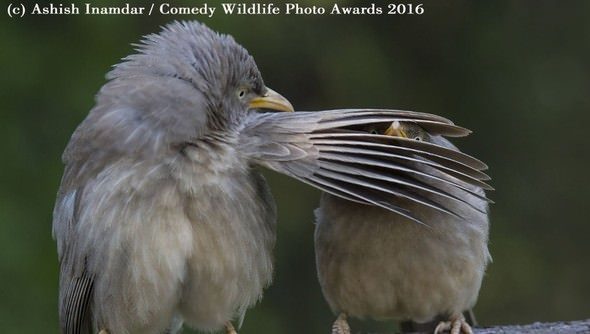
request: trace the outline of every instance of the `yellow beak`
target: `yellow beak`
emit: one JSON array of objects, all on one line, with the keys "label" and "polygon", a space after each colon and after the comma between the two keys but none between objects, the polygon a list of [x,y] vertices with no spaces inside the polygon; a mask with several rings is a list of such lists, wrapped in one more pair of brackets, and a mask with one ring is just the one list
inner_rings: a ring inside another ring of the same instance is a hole
[{"label": "yellow beak", "polygon": [[386,130],[384,134],[388,136],[393,136],[405,138],[409,138],[405,132],[402,127],[401,123],[398,121],[394,121]]},{"label": "yellow beak", "polygon": [[253,98],[249,104],[249,108],[253,109],[257,109],[261,108],[279,111],[290,112],[294,111],[292,104],[284,97],[270,88],[266,88],[265,94],[261,96]]}]

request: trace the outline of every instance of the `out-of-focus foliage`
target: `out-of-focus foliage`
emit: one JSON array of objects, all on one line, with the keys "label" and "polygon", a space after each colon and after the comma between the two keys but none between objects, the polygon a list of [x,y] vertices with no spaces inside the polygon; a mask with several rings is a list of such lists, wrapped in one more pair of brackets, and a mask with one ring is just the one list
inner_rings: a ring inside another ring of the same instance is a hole
[{"label": "out-of-focus foliage", "polygon": [[[476,311],[481,324],[516,323],[584,318],[590,314],[590,221],[587,204],[590,197],[590,141],[587,136],[590,117],[590,2],[584,1],[451,1],[424,2],[425,14],[418,16],[217,16],[202,20],[218,31],[230,33],[254,55],[268,85],[288,97],[300,111],[344,107],[389,107],[441,114],[475,131],[471,137],[455,141],[464,150],[489,163],[494,186],[490,246],[494,259],[486,276]],[[0,154],[0,328],[3,333],[57,333],[57,257],[51,234],[52,205],[62,171],[60,155],[73,130],[93,105],[93,98],[111,65],[130,53],[141,35],[158,31],[160,26],[171,20],[201,18],[186,16],[28,16],[22,19],[7,18],[3,2],[0,23]],[[327,333],[333,318],[316,282],[313,249],[313,212],[320,193],[287,178],[269,173],[269,179],[280,210],[275,281],[260,304],[248,313],[241,333]],[[357,328],[384,329],[383,325],[354,323]],[[202,2],[182,1],[181,5],[198,5]]]}]

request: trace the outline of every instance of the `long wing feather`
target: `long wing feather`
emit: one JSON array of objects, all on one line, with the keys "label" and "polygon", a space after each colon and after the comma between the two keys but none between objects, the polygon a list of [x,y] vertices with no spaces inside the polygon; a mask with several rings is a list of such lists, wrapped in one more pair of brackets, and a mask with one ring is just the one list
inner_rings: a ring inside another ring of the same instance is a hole
[{"label": "long wing feather", "polygon": [[355,118],[371,116],[382,116],[390,118],[392,117],[408,119],[413,118],[421,120],[428,120],[450,124],[454,123],[450,120],[441,116],[428,113],[404,110],[384,109],[357,108],[355,109],[338,109],[319,111],[299,111],[305,113],[325,113],[326,115],[322,116],[322,123],[330,122],[336,120],[341,120],[347,118]]}]

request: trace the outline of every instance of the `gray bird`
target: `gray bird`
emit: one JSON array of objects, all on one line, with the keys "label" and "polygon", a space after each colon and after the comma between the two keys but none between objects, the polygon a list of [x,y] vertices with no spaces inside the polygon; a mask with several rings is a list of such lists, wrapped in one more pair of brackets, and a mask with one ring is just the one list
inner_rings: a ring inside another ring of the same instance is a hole
[{"label": "gray bird", "polygon": [[[421,323],[444,318],[434,329],[437,334],[449,329],[453,334],[473,332],[461,313],[473,307],[477,299],[485,269],[491,258],[488,249],[488,201],[483,190],[492,188],[482,181],[490,179],[480,171],[487,167],[482,163],[473,163],[474,170],[464,169],[465,164],[452,171],[439,167],[440,156],[427,156],[417,153],[413,159],[402,164],[413,171],[397,176],[400,195],[394,195],[393,203],[412,214],[410,218],[376,207],[355,203],[324,193],[316,213],[315,246],[318,276],[325,298],[334,312],[339,315],[332,328],[332,334],[350,333],[347,317],[405,321]],[[413,142],[459,151],[443,135],[459,135],[442,131],[426,123],[395,121],[386,129],[373,126],[360,128],[359,130],[396,137],[409,145]],[[411,201],[404,195],[417,194],[428,200],[422,201]],[[436,203],[445,208],[447,212],[436,207]]]},{"label": "gray bird", "polygon": [[[229,36],[217,34],[198,22],[177,22],[168,25],[158,34],[147,36],[137,47],[137,53],[127,57],[107,75],[108,82],[98,92],[95,105],[73,134],[63,154],[65,168],[54,208],[53,229],[60,265],[59,317],[61,333],[176,333],[184,324],[198,330],[235,332],[232,321],[241,322],[247,309],[260,300],[264,288],[270,284],[273,270],[272,251],[275,240],[276,206],[263,177],[254,167],[263,166],[295,178],[337,196],[407,214],[388,200],[395,181],[349,174],[350,169],[372,175],[384,168],[396,169],[396,164],[365,159],[365,155],[378,154],[393,161],[398,158],[397,141],[387,136],[360,134],[353,127],[390,123],[399,120],[424,121],[451,132],[464,130],[437,116],[403,111],[381,110],[336,110],[317,112],[264,112],[260,110],[293,111],[292,106],[286,99],[266,87],[252,57]],[[422,147],[425,151],[451,156],[441,164],[451,169],[469,157],[432,147]]]}]

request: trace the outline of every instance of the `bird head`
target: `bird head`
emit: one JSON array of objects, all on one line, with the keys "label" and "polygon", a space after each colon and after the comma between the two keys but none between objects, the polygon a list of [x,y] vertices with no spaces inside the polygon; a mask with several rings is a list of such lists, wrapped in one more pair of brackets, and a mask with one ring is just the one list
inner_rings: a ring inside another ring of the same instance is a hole
[{"label": "bird head", "polygon": [[383,134],[390,136],[395,136],[419,141],[423,141],[430,142],[430,136],[427,131],[418,125],[410,122],[405,122],[393,121],[390,125],[384,132]]},{"label": "bird head", "polygon": [[156,157],[178,145],[203,138],[229,132],[240,125],[240,121],[250,109],[268,109],[278,111],[294,111],[289,101],[266,86],[252,56],[230,36],[216,33],[204,25],[197,22],[172,22],[159,33],[146,36],[136,47],[136,53],[125,58],[107,76],[108,81],[97,94],[95,106],[73,135],[72,142],[79,147],[69,147],[64,154],[64,161],[76,157],[83,159],[97,151],[107,152],[111,155],[127,156],[138,155]]}]

